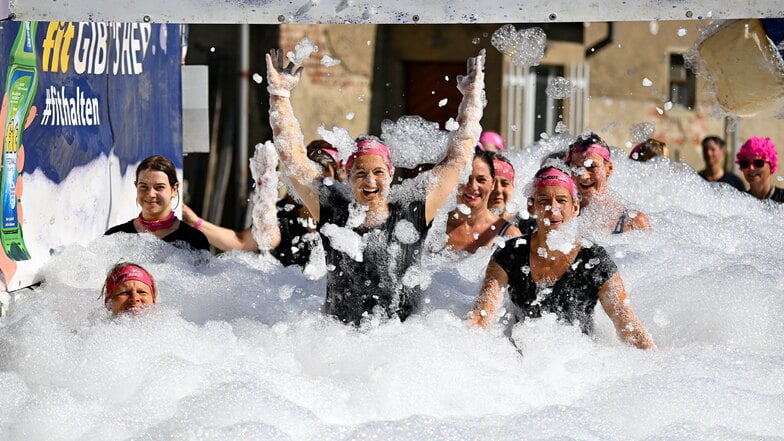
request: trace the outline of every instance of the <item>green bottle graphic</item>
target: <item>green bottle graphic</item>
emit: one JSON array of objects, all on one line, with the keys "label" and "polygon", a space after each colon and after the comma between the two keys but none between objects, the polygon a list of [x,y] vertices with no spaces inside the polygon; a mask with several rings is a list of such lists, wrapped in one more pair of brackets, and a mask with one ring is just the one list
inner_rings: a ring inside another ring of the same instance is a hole
[{"label": "green bottle graphic", "polygon": [[8,98],[6,119],[3,123],[3,141],[1,177],[0,181],[2,201],[2,223],[0,227],[0,241],[7,256],[12,260],[18,261],[27,260],[31,257],[24,243],[21,226],[18,221],[16,186],[18,174],[18,152],[21,145],[24,126],[33,102],[38,87],[38,73],[36,68],[35,35],[38,22],[21,22],[9,56],[9,65],[6,81],[5,94]]}]

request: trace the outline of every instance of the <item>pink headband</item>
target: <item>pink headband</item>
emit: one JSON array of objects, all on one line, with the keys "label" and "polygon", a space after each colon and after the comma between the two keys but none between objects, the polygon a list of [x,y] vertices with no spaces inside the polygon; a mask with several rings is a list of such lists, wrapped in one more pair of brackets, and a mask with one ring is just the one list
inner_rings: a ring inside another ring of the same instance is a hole
[{"label": "pink headband", "polygon": [[338,153],[337,149],[328,147],[321,147],[318,149],[329,155],[334,160],[336,164],[340,164],[340,162],[338,159]]},{"label": "pink headband", "polygon": [[480,147],[483,151],[484,149],[481,143],[487,142],[488,143],[493,144],[497,146],[498,150],[505,150],[504,142],[503,138],[498,133],[492,132],[482,132],[482,133],[479,139]]},{"label": "pink headband", "polygon": [[495,159],[493,161],[494,172],[496,176],[504,177],[514,183],[514,179],[515,173],[513,166],[507,162]]},{"label": "pink headband", "polygon": [[584,153],[594,153],[598,155],[608,162],[612,162],[609,151],[604,147],[599,144],[592,144],[584,150]]},{"label": "pink headband", "polygon": [[763,138],[754,136],[748,139],[743,145],[736,155],[736,164],[740,162],[741,159],[757,156],[764,158],[770,165],[771,170],[771,174],[775,173],[777,169],[777,162],[778,160],[776,148],[770,138]]},{"label": "pink headband", "polygon": [[568,174],[556,168],[551,167],[534,178],[534,187],[537,189],[547,186],[560,186],[569,190],[574,200],[577,200],[577,194],[574,182]]},{"label": "pink headband", "polygon": [[394,168],[391,159],[389,149],[382,143],[373,139],[366,139],[357,143],[357,150],[350,156],[346,162],[345,167],[346,172],[350,173],[354,160],[359,157],[372,154],[381,156],[384,160],[391,174]]},{"label": "pink headband", "polygon": [[143,269],[135,265],[126,265],[113,272],[108,278],[106,282],[105,303],[110,303],[112,293],[117,286],[122,283],[127,281],[134,280],[139,281],[149,286],[152,291],[154,301],[157,295],[151,275]]}]

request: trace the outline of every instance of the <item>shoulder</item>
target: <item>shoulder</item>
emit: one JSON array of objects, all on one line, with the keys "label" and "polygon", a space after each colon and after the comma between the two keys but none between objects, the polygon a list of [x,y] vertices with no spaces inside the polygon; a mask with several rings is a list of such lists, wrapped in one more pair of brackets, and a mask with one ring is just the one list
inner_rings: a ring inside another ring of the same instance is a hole
[{"label": "shoulder", "polygon": [[117,233],[138,233],[135,228],[133,224],[133,219],[125,223],[117,225],[112,227],[103,234],[106,235],[111,235]]},{"label": "shoulder", "polygon": [[209,250],[209,243],[207,238],[202,232],[187,224],[181,221],[178,226],[177,230],[166,236],[167,241],[173,242],[174,241],[180,241],[187,242],[192,248],[197,249]]},{"label": "shoulder", "polygon": [[774,191],[771,197],[771,200],[776,201],[774,202],[784,203],[784,188],[776,187],[775,187]]}]

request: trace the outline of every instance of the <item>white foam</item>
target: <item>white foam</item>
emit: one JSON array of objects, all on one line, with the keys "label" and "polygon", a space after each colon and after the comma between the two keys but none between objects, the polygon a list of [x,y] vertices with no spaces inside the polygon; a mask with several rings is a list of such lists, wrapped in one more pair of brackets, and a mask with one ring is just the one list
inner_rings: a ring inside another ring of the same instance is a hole
[{"label": "white foam", "polygon": [[[616,235],[583,233],[607,248],[622,274],[632,305],[660,348],[651,353],[623,346],[601,308],[597,308],[595,337],[584,337],[577,328],[558,325],[551,316],[517,325],[512,332],[516,347],[495,327],[488,332],[468,328],[464,320],[482,281],[484,255],[426,258],[432,266],[421,313],[402,323],[375,320],[358,330],[334,322],[320,314],[325,279],[309,280],[295,267],[286,268],[254,253],[230,252],[214,257],[179,250],[148,236],[116,235],[58,249],[44,271],[46,281],[36,292],[17,297],[8,316],[0,319],[0,432],[4,439],[464,439],[578,438],[583,439],[756,439],[784,434],[784,418],[780,412],[784,381],[780,373],[784,346],[784,263],[779,257],[784,245],[784,206],[769,206],[729,188],[710,185],[690,170],[665,161],[638,163],[613,150],[612,192],[648,216],[654,230]],[[98,294],[106,268],[120,259],[140,262],[157,277],[161,303],[145,317],[109,320]],[[553,134],[544,142],[510,153],[517,170],[519,199],[543,156],[562,146],[563,140]]]}]

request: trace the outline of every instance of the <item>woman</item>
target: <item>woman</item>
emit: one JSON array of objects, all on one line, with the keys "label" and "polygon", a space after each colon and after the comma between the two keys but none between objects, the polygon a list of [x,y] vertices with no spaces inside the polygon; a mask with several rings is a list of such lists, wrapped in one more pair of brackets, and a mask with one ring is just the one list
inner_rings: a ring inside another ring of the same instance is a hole
[{"label": "woman", "polygon": [[515,217],[516,211],[511,209],[511,203],[515,187],[515,171],[513,166],[509,160],[500,154],[496,154],[492,156],[492,161],[494,176],[493,188],[488,200],[488,207],[493,213],[502,217],[507,220],[511,220]]},{"label": "woman", "polygon": [[580,208],[584,209],[591,206],[590,217],[594,224],[615,234],[618,234],[632,230],[647,230],[651,228],[648,220],[644,213],[629,209],[613,198],[608,188],[608,180],[613,171],[613,164],[608,146],[604,140],[592,132],[589,136],[581,136],[569,146],[569,154],[566,161],[572,168],[575,183],[581,197]]},{"label": "woman", "polygon": [[462,206],[449,213],[447,221],[446,231],[448,239],[446,245],[454,250],[475,253],[479,248],[492,246],[496,237],[510,238],[519,236],[520,232],[517,227],[491,211],[488,207],[488,202],[498,177],[495,170],[508,177],[508,171],[500,160],[497,169],[492,154],[477,149],[472,164],[472,172],[466,184],[459,186],[457,200]]},{"label": "woman", "polygon": [[545,166],[534,176],[533,193],[529,199],[529,209],[536,218],[537,230],[518,239],[507,240],[506,246],[496,251],[488,266],[483,287],[471,315],[472,324],[485,328],[489,327],[497,310],[503,302],[503,289],[507,287],[511,299],[517,310],[517,319],[540,317],[544,313],[554,313],[561,320],[570,324],[579,324],[584,332],[590,334],[593,330],[593,309],[598,301],[612,320],[621,340],[639,348],[655,348],[653,340],[638,319],[627,301],[623,283],[615,265],[603,248],[597,245],[584,247],[578,237],[571,237],[571,247],[563,245],[568,233],[563,231],[557,241],[547,239],[578,215],[579,207],[575,186],[570,174],[554,166]]},{"label": "woman", "polygon": [[[266,146],[259,145],[256,149],[256,153],[250,166],[256,181],[256,188],[254,192],[253,226],[242,231],[237,231],[222,227],[201,219],[187,206],[183,206],[183,221],[203,232],[214,247],[224,251],[235,249],[250,251],[269,251],[284,266],[297,265],[303,268],[309,262],[312,250],[318,241],[318,236],[315,232],[315,224],[306,207],[296,201],[289,196],[277,202],[278,192],[276,165],[279,160],[273,146],[269,151]],[[337,157],[337,151],[328,141],[316,140],[307,145],[307,157],[323,168],[322,176],[325,180],[345,181],[345,174]]]},{"label": "woman", "polygon": [[763,200],[769,200],[779,203],[784,203],[784,189],[773,186],[772,177],[777,169],[777,153],[776,148],[770,138],[750,137],[743,145],[736,156],[736,161],[749,185],[748,193],[758,199]]},{"label": "woman", "polygon": [[179,197],[179,184],[173,163],[166,157],[156,155],[144,159],[136,169],[136,179],[134,183],[137,190],[136,202],[142,208],[138,217],[127,222],[113,227],[106,231],[105,235],[109,235],[122,232],[135,234],[148,232],[169,243],[184,243],[195,249],[204,250],[209,250],[209,244],[204,234],[190,226],[178,220],[172,209],[172,201],[175,197]]},{"label": "woman", "polygon": [[112,315],[116,316],[122,313],[141,314],[157,301],[157,288],[153,277],[142,267],[136,264],[126,262],[114,265],[108,272],[102,291],[106,308],[111,311]]},{"label": "woman", "polygon": [[450,133],[446,157],[433,168],[424,200],[389,200],[389,191],[394,169],[388,148],[376,138],[361,138],[356,141],[356,150],[347,159],[345,167],[348,177],[346,186],[335,183],[327,185],[319,179],[320,171],[306,156],[302,132],[289,99],[291,91],[298,83],[302,68],[295,69],[293,63],[286,65],[284,51],[274,49],[266,56],[270,101],[270,122],[273,129],[274,139],[284,170],[297,194],[317,222],[326,255],[328,273],[325,311],[342,322],[359,324],[364,317],[377,313],[403,320],[417,309],[421,292],[414,274],[421,261],[422,244],[433,219],[457,183],[470,159],[481,129],[479,124],[482,114],[484,82],[484,52],[469,60],[467,76],[458,78],[458,88],[463,94],[457,119],[460,128]]}]

